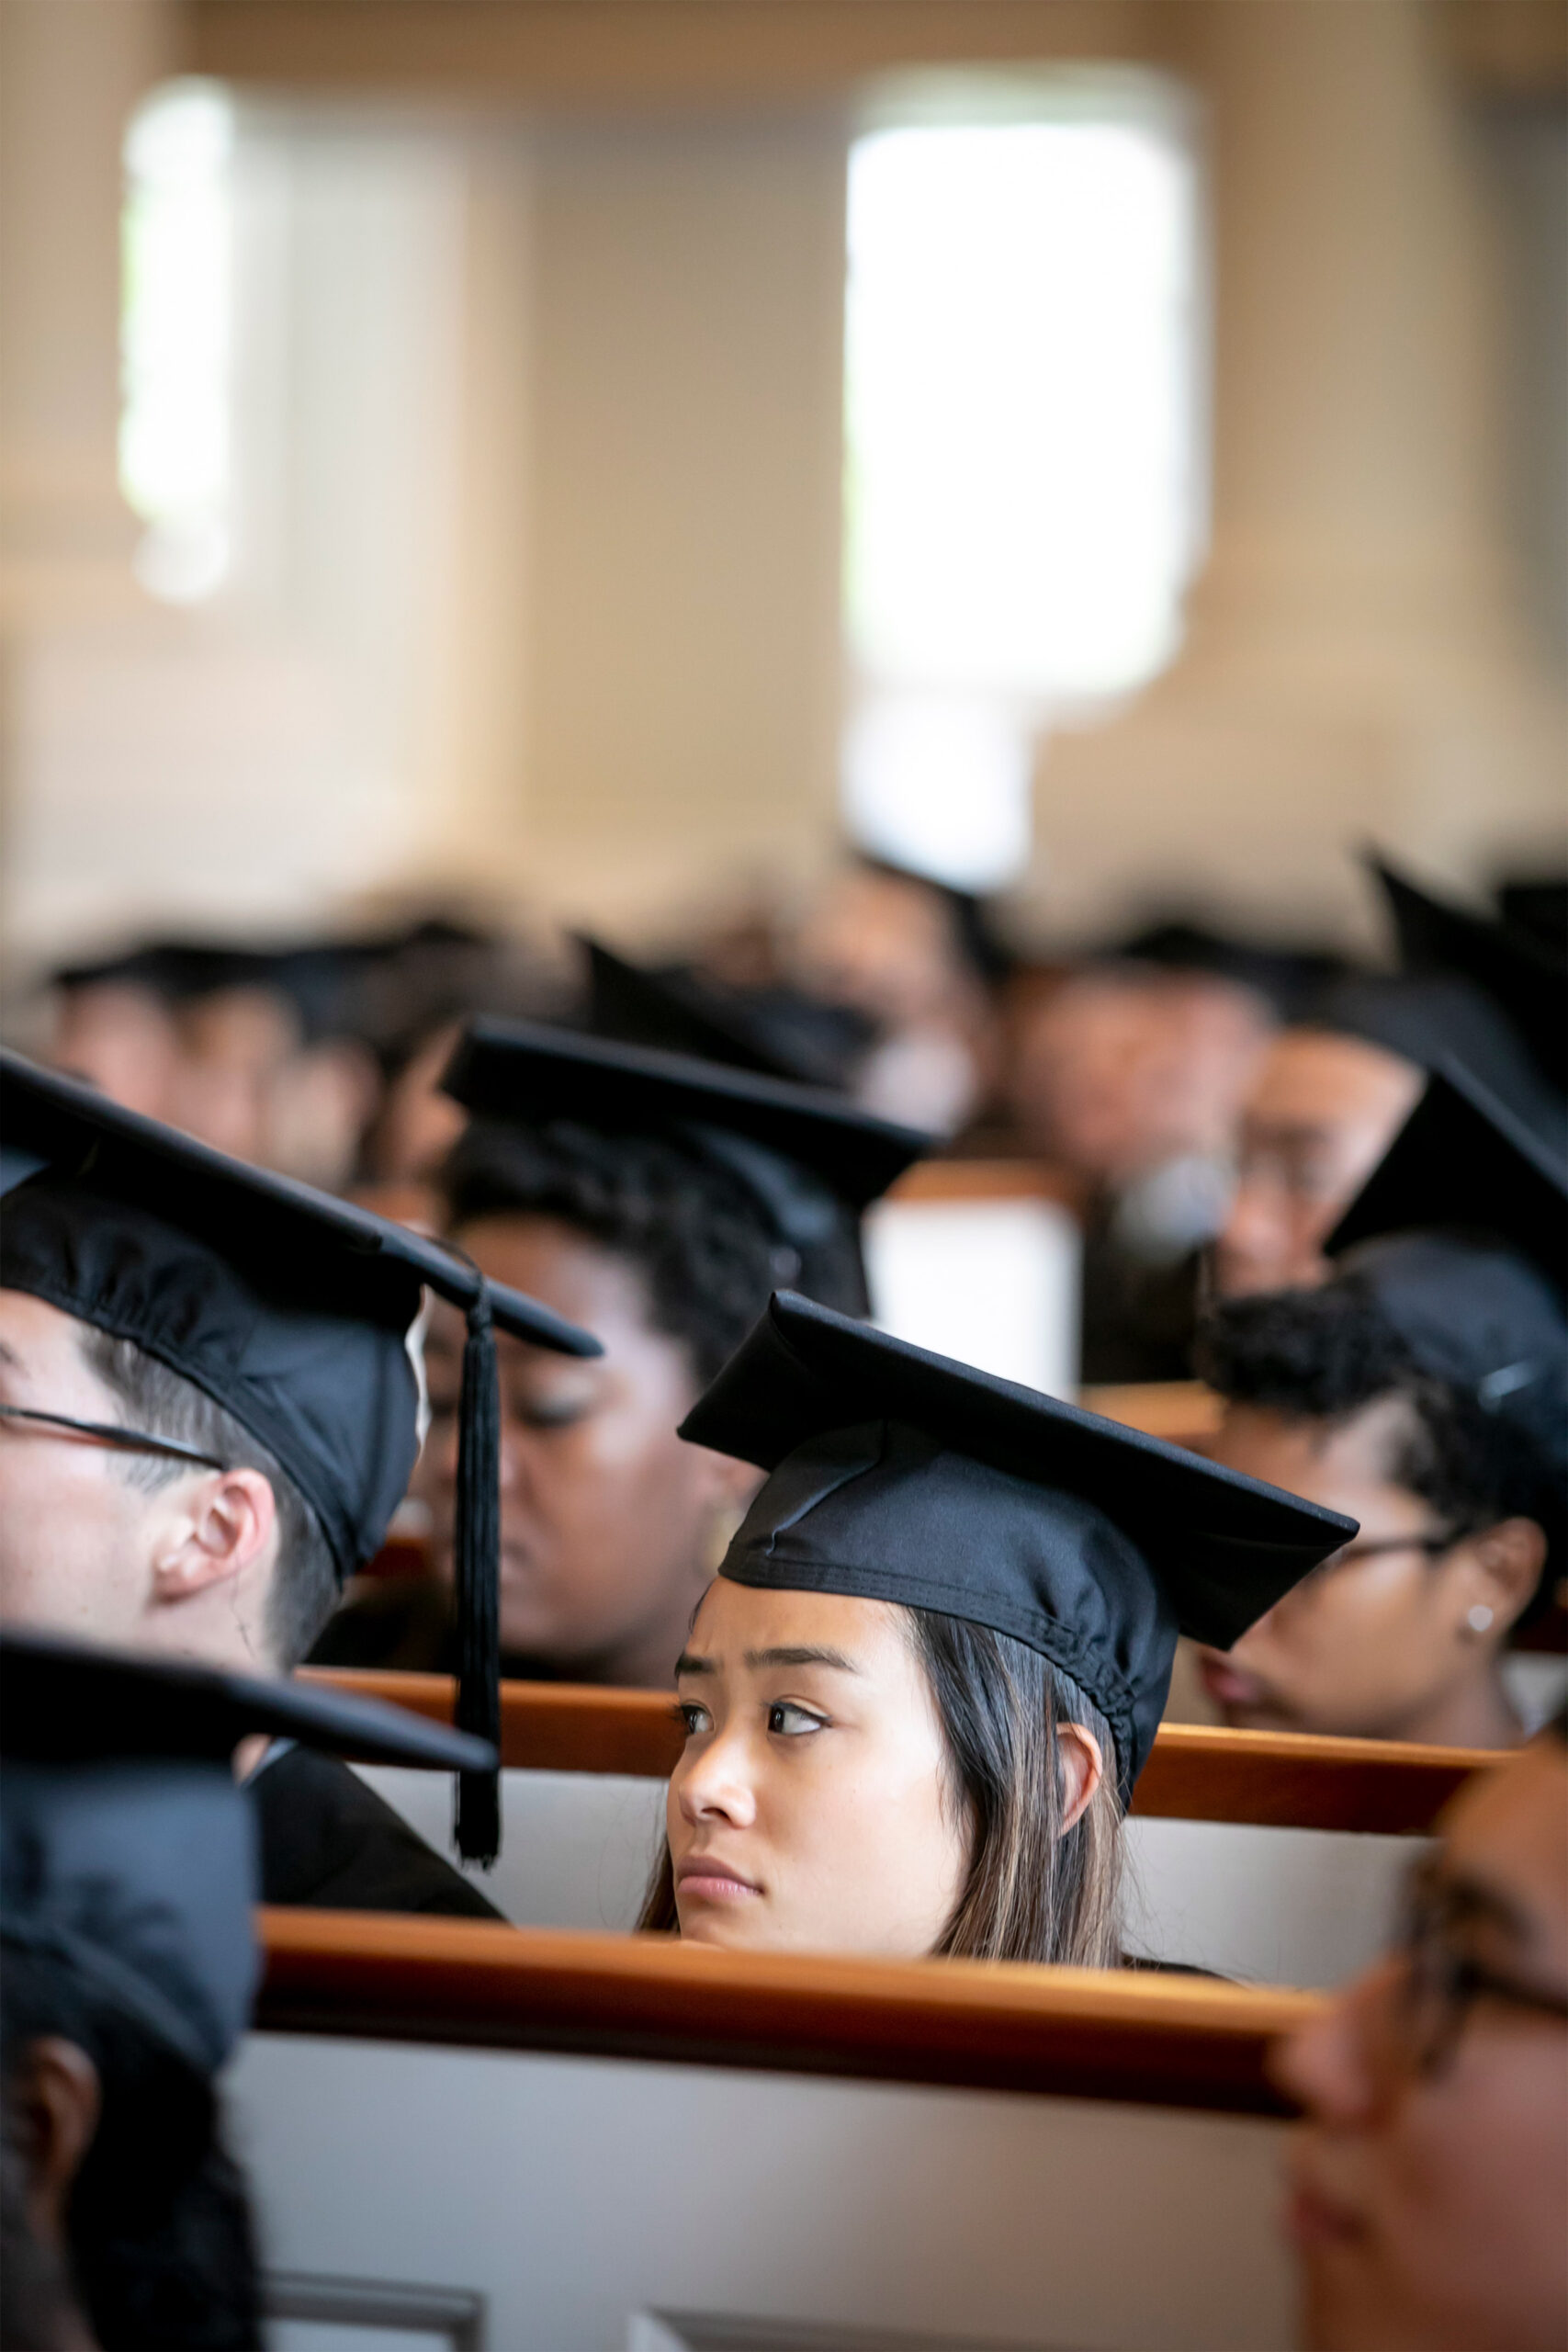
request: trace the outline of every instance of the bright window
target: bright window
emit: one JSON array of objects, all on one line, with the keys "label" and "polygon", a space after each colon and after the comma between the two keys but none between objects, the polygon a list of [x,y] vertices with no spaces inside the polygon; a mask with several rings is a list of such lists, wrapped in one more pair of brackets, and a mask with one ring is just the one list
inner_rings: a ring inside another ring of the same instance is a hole
[{"label": "bright window", "polygon": [[[1163,84],[1064,77],[1057,100],[1043,91],[1017,120],[912,122],[868,131],[851,149],[846,339],[846,628],[857,697],[846,737],[846,788],[852,822],[896,854],[888,825],[930,837],[925,864],[946,862],[948,878],[984,884],[1027,853],[1028,757],[1021,747],[1055,713],[1126,695],[1169,662],[1180,637],[1182,598],[1203,533],[1204,489],[1200,418],[1201,191],[1182,107]],[[955,772],[972,806],[956,829],[976,845],[968,874],[953,870]]]},{"label": "bright window", "polygon": [[137,558],[138,574],[152,593],[178,603],[201,599],[221,583],[230,561],[232,232],[230,168],[233,140],[232,106],[220,89],[186,81],[164,86],[136,113],[127,136],[122,248],[120,482],[125,498],[147,526]]}]

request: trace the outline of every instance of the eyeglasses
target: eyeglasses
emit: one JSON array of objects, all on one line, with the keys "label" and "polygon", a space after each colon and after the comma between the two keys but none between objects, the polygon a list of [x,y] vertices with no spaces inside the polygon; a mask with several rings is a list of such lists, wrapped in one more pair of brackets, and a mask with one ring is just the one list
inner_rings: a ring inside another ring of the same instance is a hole
[{"label": "eyeglasses", "polygon": [[1476,1923],[1477,1901],[1466,1889],[1445,1883],[1432,1860],[1417,1866],[1408,1883],[1403,1920],[1393,1948],[1404,1963],[1404,1974],[1393,2002],[1403,2055],[1411,2071],[1427,2078],[1443,2073],[1451,2059],[1475,2002],[1483,1998],[1517,2011],[1568,2021],[1568,1997],[1523,1984],[1485,1966],[1462,1951],[1457,1939],[1461,1930]]},{"label": "eyeglasses", "polygon": [[117,1424],[107,1424],[0,1403],[0,1419],[32,1424],[88,1437],[125,1451],[157,1454],[216,1470],[230,1466],[220,1459],[190,1445]]},{"label": "eyeglasses", "polygon": [[1321,1561],[1303,1582],[1309,1583],[1314,1578],[1324,1578],[1342,1567],[1352,1566],[1370,1558],[1406,1552],[1418,1552],[1432,1559],[1442,1556],[1459,1539],[1456,1531],[1426,1534],[1405,1534],[1350,1542]]}]

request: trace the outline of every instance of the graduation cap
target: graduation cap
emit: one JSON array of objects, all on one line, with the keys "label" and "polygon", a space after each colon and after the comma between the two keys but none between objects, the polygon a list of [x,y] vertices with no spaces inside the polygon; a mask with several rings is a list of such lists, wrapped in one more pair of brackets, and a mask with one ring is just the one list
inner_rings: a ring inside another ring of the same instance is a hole
[{"label": "graduation cap", "polygon": [[1568,1168],[1473,1075],[1453,1060],[1433,1075],[1406,1123],[1325,1243],[1337,1273],[1352,1274],[1368,1289],[1419,1361],[1439,1377],[1475,1389],[1489,1407],[1529,1428],[1551,1457],[1560,1461],[1568,1446],[1564,1391],[1568,1367]]},{"label": "graduation cap", "polygon": [[1168,972],[1206,975],[1253,991],[1283,1021],[1299,1021],[1303,1007],[1345,972],[1343,959],[1325,948],[1279,946],[1224,931],[1200,918],[1171,914],[1149,921],[1100,951],[1100,957],[1113,963],[1150,964]]},{"label": "graduation cap", "polygon": [[843,1096],[716,1063],[534,1023],[471,1020],[442,1080],[443,1090],[481,1121],[537,1127],[559,1121],[610,1134],[671,1136],[740,1181],[804,1269],[850,1225],[930,1146],[931,1137],[862,1111]]},{"label": "graduation cap", "polygon": [[1568,1091],[1568,960],[1541,936],[1506,921],[1477,914],[1423,889],[1376,855],[1367,858],[1392,913],[1402,967],[1411,974],[1446,974],[1468,981],[1495,1005],[1519,1039],[1542,1080],[1560,1096]]},{"label": "graduation cap", "polygon": [[1107,1717],[1114,1734],[1123,1803],[1146,1759],[1166,1699],[1178,1632],[1224,1648],[1305,1574],[1357,1532],[1356,1522],[1080,1408],[914,1347],[790,1294],[780,1295],[681,1425],[682,1438],[761,1466],[770,1474],[727,1554],[719,1573],[750,1585],[872,1598],[955,1616],[1021,1640],[1074,1679]]},{"label": "graduation cap", "polygon": [[765,1076],[829,1088],[841,1085],[849,1060],[871,1040],[871,1025],[852,1012],[785,990],[741,991],[678,967],[654,970],[633,964],[587,935],[579,935],[589,967],[589,1025],[593,1035],[651,1048],[691,1055]]},{"label": "graduation cap", "polygon": [[253,1808],[231,1767],[236,1745],[254,1734],[272,1735],[365,1760],[484,1772],[495,1769],[493,1747],[382,1704],[285,1680],[261,1680],[173,1660],[94,1649],[50,1635],[9,1630],[0,1644],[0,1939],[68,1973],[136,2022],[199,2075],[213,2075],[233,2049],[248,2019],[257,1967],[251,1913],[258,1886]]},{"label": "graduation cap", "polygon": [[[499,1419],[493,1329],[570,1356],[598,1355],[599,1341],[528,1297],[491,1283],[449,1248],[291,1180],[247,1166],[8,1051],[0,1053],[1,1186],[0,1283],[138,1346],[204,1391],[269,1450],[314,1510],[340,1576],[345,1577],[378,1549],[418,1455],[417,1385],[406,1342],[426,1284],[466,1314],[456,1544],[460,1651],[458,1723],[492,1740],[499,1725]],[[462,1781],[457,1841],[466,1859],[492,1859],[499,1835],[494,1785]]]}]

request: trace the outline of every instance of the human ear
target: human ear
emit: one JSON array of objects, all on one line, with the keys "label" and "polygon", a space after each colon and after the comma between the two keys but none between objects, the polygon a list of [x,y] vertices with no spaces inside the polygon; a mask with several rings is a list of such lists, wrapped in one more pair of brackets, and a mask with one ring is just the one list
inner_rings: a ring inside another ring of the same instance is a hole
[{"label": "human ear", "polygon": [[238,1466],[195,1481],[179,1507],[173,1511],[153,1553],[154,1600],[170,1603],[191,1598],[225,1579],[237,1577],[265,1557],[274,1539],[276,1521],[276,1501],[270,1483],[259,1470]]},{"label": "human ear", "polygon": [[102,2105],[97,2070],[85,2050],[61,2036],[43,2036],[28,2042],[7,2089],[7,2103],[22,2141],[26,2173],[26,2207],[29,2232],[39,2244],[62,2252],[65,2243],[65,2213],[71,2189],[96,2134]]},{"label": "human ear", "polygon": [[[1492,1526],[1457,1546],[1463,1571],[1461,1596],[1466,1604],[1466,1629],[1472,1638],[1487,1637],[1499,1644],[1534,1595],[1546,1560],[1546,1534],[1535,1521],[1517,1515]],[[1491,1611],[1491,1621],[1483,1624],[1471,1611]]]},{"label": "human ear", "polygon": [[1096,1795],[1104,1776],[1104,1758],[1099,1743],[1085,1727],[1066,1721],[1057,1725],[1057,1744],[1063,1809],[1062,1826],[1063,1834],[1076,1825]]}]

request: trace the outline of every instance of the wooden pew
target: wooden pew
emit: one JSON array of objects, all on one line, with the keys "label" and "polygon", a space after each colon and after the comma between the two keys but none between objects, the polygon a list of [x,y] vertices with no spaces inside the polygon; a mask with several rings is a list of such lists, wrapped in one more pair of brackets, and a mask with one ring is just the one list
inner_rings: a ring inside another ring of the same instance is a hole
[{"label": "wooden pew", "polygon": [[1081,1389],[1079,1402],[1088,1409],[1138,1430],[1199,1453],[1205,1452],[1218,1430],[1224,1409],[1222,1398],[1197,1380],[1155,1383],[1091,1385]]},{"label": "wooden pew", "polygon": [[622,2346],[744,2346],[775,2352],[958,2352],[958,2347],[1201,2346],[1204,2352],[1281,2352],[1290,2340],[1289,2272],[1272,2229],[1282,2107],[1263,2069],[1269,2041],[1316,2013],[1316,1996],[1166,1979],[943,1962],[906,1964],[708,1952],[659,1939],[504,1930],[474,1923],[276,1912],[262,1914],[267,1963],[257,2024],[229,2082],[237,2138],[253,2177],[278,2310],[299,2324],[372,2314],[431,2326],[430,2340],[536,2352]]},{"label": "wooden pew", "polygon": [[[1126,1835],[1125,1930],[1129,1950],[1261,1982],[1327,1985],[1365,1964],[1385,1934],[1412,1847],[1466,1775],[1489,1759],[1473,1752],[1165,1725],[1139,1785]],[[486,1891],[519,1925],[623,1929],[634,1925],[661,1832],[663,1785],[682,1737],[669,1698],[653,1693],[516,1683],[503,1690],[504,1852]],[[450,1790],[443,1778],[373,1770],[367,1776],[432,1843],[450,1851]],[[451,1683],[433,1677],[344,1676],[343,1681],[440,1716],[451,1711]]]},{"label": "wooden pew", "polygon": [[[1469,1774],[1497,1759],[1486,1751],[1167,1724],[1157,1731],[1153,1754],[1134,1792],[1134,1812],[1142,1815],[1397,1835],[1422,1834]],[[670,1696],[659,1692],[567,1684],[510,1682],[502,1685],[502,1761],[510,1769],[667,1779],[682,1749],[684,1733]],[[389,1702],[438,1721],[451,1721],[455,1687],[449,1677],[403,1672],[305,1669],[308,1679]]]}]

